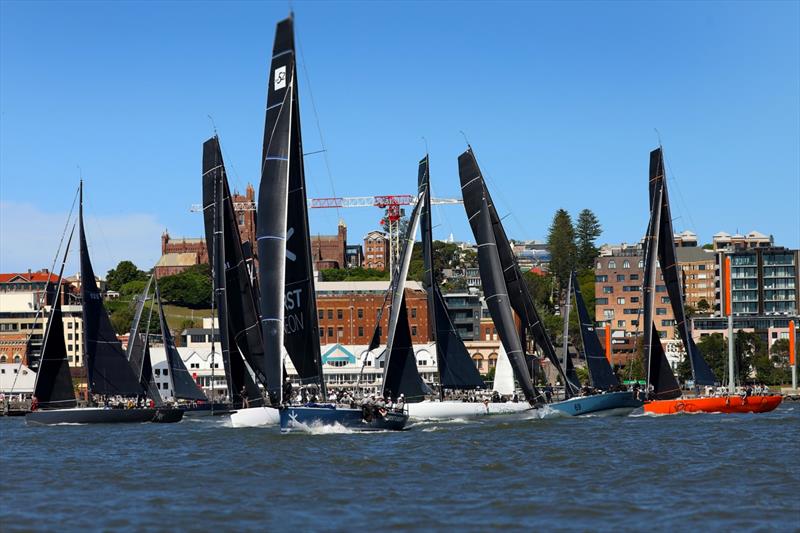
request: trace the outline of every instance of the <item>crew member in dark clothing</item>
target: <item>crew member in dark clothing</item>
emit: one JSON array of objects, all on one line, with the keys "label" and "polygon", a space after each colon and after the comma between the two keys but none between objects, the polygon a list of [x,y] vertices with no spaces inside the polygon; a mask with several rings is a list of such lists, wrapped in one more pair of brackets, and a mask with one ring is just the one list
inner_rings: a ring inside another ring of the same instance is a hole
[{"label": "crew member in dark clothing", "polygon": [[249,402],[248,395],[246,389],[246,387],[242,387],[240,393],[242,400],[242,407],[244,408],[248,408],[249,406]]}]

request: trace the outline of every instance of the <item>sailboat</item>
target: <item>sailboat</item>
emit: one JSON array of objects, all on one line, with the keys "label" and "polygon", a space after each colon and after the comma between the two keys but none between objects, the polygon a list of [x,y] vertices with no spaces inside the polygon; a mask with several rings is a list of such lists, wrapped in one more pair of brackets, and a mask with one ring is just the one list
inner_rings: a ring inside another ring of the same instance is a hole
[{"label": "sailboat", "polygon": [[[250,427],[279,424],[278,410],[264,401],[262,391],[267,382],[257,300],[248,266],[250,243],[245,247],[241,240],[219,139],[216,135],[203,143],[202,169],[204,220],[206,239],[213,276],[214,301],[219,329],[219,338],[230,403],[225,410],[231,410],[231,423],[233,427]],[[247,398],[246,406],[242,393],[243,389]]]},{"label": "sailboat", "polygon": [[[594,394],[574,397],[564,401],[551,404],[550,408],[564,414],[572,416],[592,413],[607,416],[617,415],[624,416],[641,407],[643,403],[634,392],[625,390],[614,373],[609,360],[610,354],[606,354],[601,346],[595,331],[594,322],[588,312],[574,270],[571,274],[567,299],[570,298],[570,293],[574,294],[575,305],[578,312],[580,331],[584,354]],[[569,321],[569,303],[567,301],[565,319],[565,346],[567,342],[566,333]]]},{"label": "sailboat", "polygon": [[[48,324],[48,331],[43,347],[43,363],[38,375],[34,394],[38,401],[40,393],[44,401],[39,404],[40,409],[26,415],[26,423],[30,425],[46,425],[72,423],[174,422],[181,421],[183,414],[179,409],[157,408],[111,409],[99,407],[78,407],[72,392],[63,334],[63,323],[59,303],[54,303],[51,313],[52,325]],[[84,332],[83,337],[88,394],[139,398],[145,391],[129,362],[113,329],[96,282],[87,247],[83,217],[83,185],[81,181],[80,193],[79,226],[81,276],[81,290]],[[58,277],[61,281],[68,250],[71,242],[70,237]]]},{"label": "sailboat", "polygon": [[[782,397],[758,395],[748,397],[734,396],[731,384],[731,394],[711,397],[684,397],[665,355],[654,321],[654,301],[656,290],[656,261],[660,265],[679,334],[690,363],[693,379],[696,385],[714,386],[719,382],[692,338],[683,306],[683,296],[675,249],[674,236],[662,148],[660,146],[650,153],[649,173],[650,216],[645,242],[645,273],[643,282],[644,328],[644,353],[646,365],[649,400],[644,405],[644,412],[659,414],[673,414],[683,412],[720,412],[724,413],[767,412],[774,409],[780,404]],[[730,302],[730,286],[729,271],[723,276],[727,287],[726,302]]]},{"label": "sailboat", "polygon": [[[510,402],[500,403],[469,402],[445,399],[445,390],[477,390],[487,388],[450,318],[441,290],[436,283],[433,255],[431,200],[429,169],[429,158],[427,154],[419,163],[418,176],[418,193],[421,197],[422,206],[420,217],[424,270],[423,283],[427,296],[427,308],[430,333],[436,346],[437,364],[440,385],[438,398],[408,404],[409,417],[416,419],[440,419],[467,418],[492,414],[505,414],[522,409],[528,409],[528,405]],[[514,387],[513,378],[509,364],[509,376],[511,380],[511,395]],[[507,359],[502,351],[501,357],[507,364]]]},{"label": "sailboat", "polygon": [[[257,219],[258,260],[262,342],[267,395],[271,406],[277,406],[292,399],[283,397],[283,352],[287,353],[303,385],[316,385],[322,399],[326,397],[318,333],[317,310],[310,240],[297,89],[293,20],[292,15],[277,26],[269,77],[262,161],[262,172],[258,198]],[[341,408],[333,405],[317,406],[292,406],[283,404],[280,409],[280,422],[282,432],[317,425],[339,425],[355,430],[402,429],[408,418],[404,413],[393,413],[365,420],[360,409]]]}]

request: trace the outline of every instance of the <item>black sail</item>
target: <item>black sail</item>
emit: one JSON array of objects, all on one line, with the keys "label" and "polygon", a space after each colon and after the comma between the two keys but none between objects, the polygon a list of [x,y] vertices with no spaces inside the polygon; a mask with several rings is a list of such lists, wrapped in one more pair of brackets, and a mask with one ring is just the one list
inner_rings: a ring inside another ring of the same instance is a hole
[{"label": "black sail", "polygon": [[66,345],[64,339],[64,327],[60,299],[56,296],[50,315],[41,354],[39,367],[36,378],[34,393],[41,408],[71,408],[77,405],[67,357]]},{"label": "black sail", "polygon": [[213,268],[217,259],[213,248],[215,223],[220,229],[218,236],[222,243],[220,251],[223,255],[222,268],[218,275],[224,276],[224,296],[226,303],[226,319],[230,332],[226,329],[221,331],[222,335],[230,335],[226,341],[234,352],[238,349],[260,382],[266,384],[265,362],[255,292],[251,282],[248,260],[252,258],[249,245],[245,248],[242,243],[218,137],[214,136],[203,143],[203,199],[205,232],[210,262]]},{"label": "black sail", "polygon": [[173,337],[169,328],[163,308],[157,282],[156,285],[156,300],[158,300],[160,325],[169,375],[172,385],[173,396],[177,399],[194,400],[207,400],[206,396],[189,373],[175,345]]},{"label": "black sail", "polygon": [[662,149],[660,147],[650,153],[650,170],[649,174],[650,182],[650,200],[652,204],[658,185],[662,188],[661,214],[660,221],[658,249],[658,257],[667,291],[679,333],[690,362],[695,383],[702,385],[715,385],[718,381],[693,340],[685,312],[681,279],[681,274],[677,261],[674,240],[674,235]]},{"label": "black sail", "polygon": [[419,195],[417,204],[412,212],[403,244],[403,249],[390,288],[392,301],[390,315],[388,323],[386,357],[383,378],[383,394],[395,398],[403,393],[408,401],[420,401],[431,391],[423,381],[418,371],[407,314],[405,291],[405,283],[409,269],[416,231],[419,224],[421,208],[425,201]]},{"label": "black sail", "polygon": [[259,192],[257,225],[262,331],[268,368],[268,386],[271,394],[279,393],[280,385],[269,381],[280,376],[281,345],[285,348],[301,380],[318,383],[324,395],[324,384],[318,332],[316,302],[310,241],[296,75],[293,21],[291,17],[280,22],[277,27],[269,76],[262,161],[262,174]]},{"label": "black sail", "polygon": [[103,303],[102,296],[96,283],[85,236],[83,216],[83,188],[81,184],[79,222],[82,313],[84,328],[84,361],[87,371],[87,382],[90,393],[108,395],[137,396],[144,391],[128,362],[126,355],[114,331]]},{"label": "black sail", "polygon": [[[134,315],[131,325],[126,352],[126,356],[135,374],[143,385],[147,382],[143,380],[143,371],[145,352],[147,348],[147,336],[140,333],[140,328],[145,304],[148,298],[153,277],[150,277],[142,294],[136,298],[136,303]],[[149,326],[149,318],[146,325]]]},{"label": "black sail", "polygon": [[594,320],[589,314],[584,301],[580,287],[573,271],[573,286],[582,342],[588,369],[593,386],[600,389],[608,389],[620,385],[618,381],[597,336],[594,325]]},{"label": "black sail", "polygon": [[419,163],[418,182],[419,192],[424,202],[420,216],[420,220],[424,267],[423,284],[427,297],[429,330],[436,343],[438,368],[442,395],[445,389],[474,389],[485,388],[485,384],[451,320],[441,291],[435,280],[433,254],[431,203],[429,171],[429,159],[427,155]]},{"label": "black sail", "polygon": [[512,308],[520,318],[525,329],[529,329],[537,346],[539,346],[549,361],[569,386],[566,392],[571,395],[580,388],[575,373],[564,369],[541,319],[536,309],[521,272],[515,260],[509,241],[493,203],[471,147],[458,157],[459,173],[465,209],[474,235],[476,233],[481,203],[485,197],[489,209],[489,213],[505,284]]},{"label": "black sail", "polygon": [[669,399],[679,397],[681,393],[680,388],[667,360],[654,321],[654,311],[656,276],[656,265],[662,202],[663,187],[658,186],[651,202],[651,213],[645,243],[645,267],[642,293],[643,297],[643,318],[644,334],[643,347],[648,377],[648,385],[653,387],[652,395],[658,399]]},{"label": "black sail", "polygon": [[153,403],[157,406],[163,405],[163,401],[157,388],[154,377],[150,353],[149,339],[146,339],[143,355],[142,370],[140,381],[148,397],[153,400]]},{"label": "black sail", "polygon": [[484,196],[481,208],[477,213],[474,235],[478,246],[479,269],[486,302],[517,380],[521,386],[526,399],[531,402],[536,400],[538,394],[531,380],[530,373],[527,368],[525,354],[515,327],[512,310],[502,273],[502,268],[492,228],[488,205]]}]

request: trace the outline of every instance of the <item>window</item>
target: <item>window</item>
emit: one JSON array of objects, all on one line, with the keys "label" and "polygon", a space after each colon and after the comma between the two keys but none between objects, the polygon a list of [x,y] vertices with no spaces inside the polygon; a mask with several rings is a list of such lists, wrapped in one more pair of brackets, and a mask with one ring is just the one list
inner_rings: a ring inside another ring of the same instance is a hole
[{"label": "window", "polygon": [[416,318],[417,314],[417,310],[416,308],[412,308],[411,311],[411,316],[412,318]]},{"label": "window", "polygon": [[417,334],[417,326],[411,326],[411,332],[412,336],[416,336]]},{"label": "window", "polygon": [[67,329],[72,329],[73,325],[73,323],[72,322],[68,322],[67,325]]},{"label": "window", "polygon": [[193,334],[190,337],[191,342],[205,342],[206,338],[205,339],[205,335],[201,335]]},{"label": "window", "polygon": [[154,369],[154,374],[157,376],[161,375],[160,374],[160,369]]},{"label": "window", "polygon": [[637,320],[631,320],[632,327],[633,326],[637,326],[639,325],[639,321]]},{"label": "window", "polygon": [[616,269],[616,263],[613,259],[608,261],[608,268],[611,269]]},{"label": "window", "polygon": [[640,269],[644,267],[644,262],[643,260],[639,260],[638,264],[638,268],[640,268]]},{"label": "window", "polygon": [[72,333],[68,333],[67,336],[67,340],[72,340],[73,338],[73,337]]},{"label": "window", "polygon": [[337,309],[337,318],[338,320],[342,320],[343,318],[343,310],[341,309]]},{"label": "window", "polygon": [[322,338],[324,337],[324,328],[319,327],[319,337]]},{"label": "window", "polygon": [[619,274],[617,275],[616,276],[616,281],[620,282],[625,280],[625,275],[623,274]]},{"label": "window", "polygon": [[602,269],[602,264],[599,262],[597,262],[596,269],[598,270]]},{"label": "window", "polygon": [[0,363],[6,363],[7,361],[7,356],[6,354],[2,354],[1,356],[0,354]]},{"label": "window", "polygon": [[163,376],[168,376],[168,369],[164,369],[163,372]]},{"label": "window", "polygon": [[13,362],[16,363],[20,363],[21,359],[19,355],[17,354],[18,355],[14,355]]},{"label": "window", "polygon": [[669,297],[663,296],[661,298],[661,303],[666,304],[670,303],[670,301]]},{"label": "window", "polygon": [[624,260],[622,267],[624,269],[629,269],[630,267],[630,263],[628,260]]},{"label": "window", "polygon": [[612,286],[603,286],[603,293],[606,294],[612,294],[614,291]]},{"label": "window", "polygon": [[665,327],[668,326],[673,326],[675,325],[675,321],[676,320],[672,319],[661,320],[661,325]]},{"label": "window", "polygon": [[328,327],[327,330],[327,336],[330,338],[334,337],[333,336],[333,327]]},{"label": "window", "polygon": [[625,303],[625,298],[623,297],[618,297],[617,300],[617,304],[622,305],[626,304]]},{"label": "window", "polygon": [[334,319],[333,318],[333,311],[332,309],[328,309],[327,312],[327,318],[330,320]]},{"label": "window", "polygon": [[607,305],[608,303],[608,298],[597,298],[595,303],[598,305]]},{"label": "window", "polygon": [[630,302],[633,303],[638,303],[639,301],[639,297],[637,296],[634,296],[630,297]]},{"label": "window", "polygon": [[608,280],[608,276],[606,275],[598,275],[595,277],[595,281],[598,282],[607,282]]},{"label": "window", "polygon": [[656,287],[656,292],[664,292],[666,291],[666,287],[663,285],[659,285],[657,286]]},{"label": "window", "polygon": [[319,311],[318,309],[318,319],[321,320],[324,318],[324,312],[321,308]]},{"label": "window", "polygon": [[363,337],[364,333],[364,328],[361,326],[359,326],[358,329],[358,335],[359,337]]},{"label": "window", "polygon": [[609,320],[614,318],[614,310],[612,309],[607,309],[603,310],[603,315],[605,320]]},{"label": "window", "polygon": [[357,317],[360,319],[364,318],[363,317],[363,308],[358,308],[357,311]]},{"label": "window", "polygon": [[622,328],[624,328],[626,324],[626,321],[624,320],[618,320],[617,323],[617,327]]},{"label": "window", "polygon": [[337,330],[337,339],[341,339],[345,336],[344,335],[343,327],[338,327]]},{"label": "window", "polygon": [[629,275],[629,279],[632,281],[640,280],[639,279],[639,274],[633,273]]},{"label": "window", "polygon": [[656,315],[666,315],[667,313],[667,309],[665,308],[657,308],[656,311]]}]

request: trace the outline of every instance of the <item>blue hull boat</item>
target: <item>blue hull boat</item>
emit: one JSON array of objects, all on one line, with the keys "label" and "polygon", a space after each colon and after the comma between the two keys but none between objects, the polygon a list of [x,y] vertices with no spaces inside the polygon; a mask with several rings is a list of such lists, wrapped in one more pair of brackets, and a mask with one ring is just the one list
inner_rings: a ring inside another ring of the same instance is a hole
[{"label": "blue hull boat", "polygon": [[361,409],[341,408],[331,405],[317,406],[288,407],[279,409],[281,432],[301,431],[312,432],[316,430],[327,428],[360,431],[385,431],[389,430],[398,431],[404,428],[408,420],[408,413],[390,410],[382,414],[377,414],[366,420]]},{"label": "blue hull boat", "polygon": [[626,392],[613,392],[587,396],[576,397],[563,401],[547,405],[547,407],[552,410],[557,411],[559,415],[578,416],[592,414],[603,416],[626,416],[634,410],[643,406],[643,402],[635,398],[632,392],[624,391]]}]

